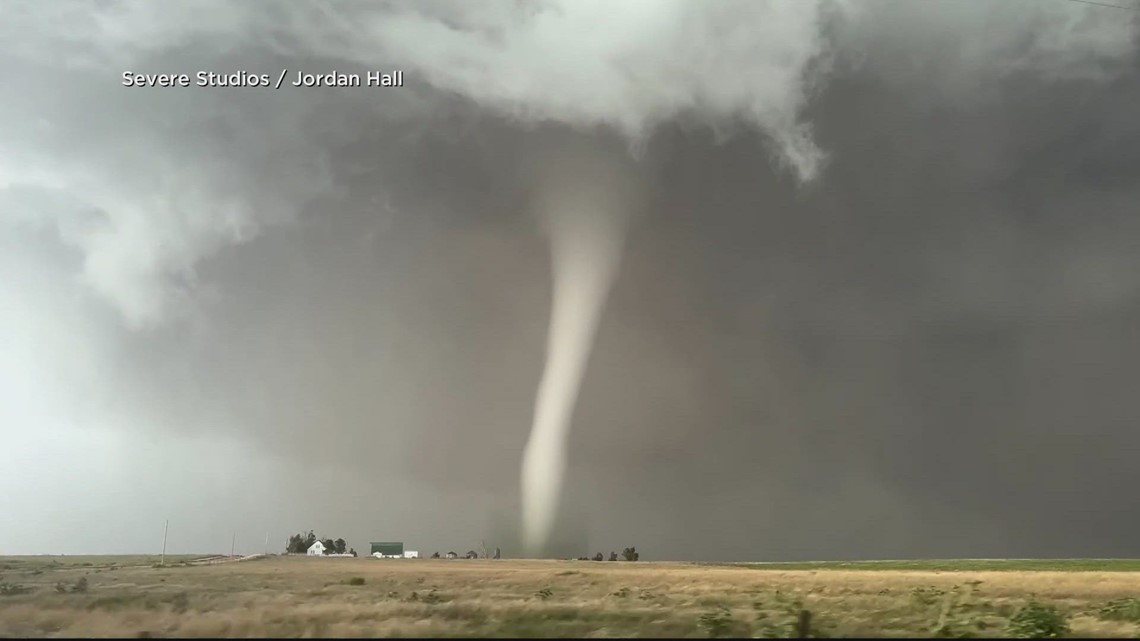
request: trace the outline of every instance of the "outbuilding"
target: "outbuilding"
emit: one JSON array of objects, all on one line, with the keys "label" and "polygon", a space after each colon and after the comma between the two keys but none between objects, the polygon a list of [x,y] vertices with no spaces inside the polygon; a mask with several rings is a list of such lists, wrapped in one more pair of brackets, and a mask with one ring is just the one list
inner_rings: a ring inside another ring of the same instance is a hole
[{"label": "outbuilding", "polygon": [[404,558],[404,542],[370,542],[371,549],[369,553],[373,556],[379,554],[381,558]]}]

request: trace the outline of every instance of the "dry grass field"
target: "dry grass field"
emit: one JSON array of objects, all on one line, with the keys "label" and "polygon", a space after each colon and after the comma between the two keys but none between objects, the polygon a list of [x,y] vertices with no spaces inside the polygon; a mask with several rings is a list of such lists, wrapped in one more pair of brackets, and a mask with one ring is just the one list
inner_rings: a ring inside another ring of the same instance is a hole
[{"label": "dry grass field", "polygon": [[1074,636],[1135,636],[1140,633],[1140,572],[1129,570],[1032,571],[1010,566],[993,570],[928,570],[852,565],[839,569],[772,566],[712,566],[674,563],[551,561],[392,560],[279,557],[209,566],[173,565],[153,567],[153,558],[86,557],[82,562],[63,562],[57,557],[0,557],[0,636],[510,636],[695,636],[793,637],[800,611],[810,611],[811,636],[1008,636],[1008,622],[1032,600],[1057,608]]}]

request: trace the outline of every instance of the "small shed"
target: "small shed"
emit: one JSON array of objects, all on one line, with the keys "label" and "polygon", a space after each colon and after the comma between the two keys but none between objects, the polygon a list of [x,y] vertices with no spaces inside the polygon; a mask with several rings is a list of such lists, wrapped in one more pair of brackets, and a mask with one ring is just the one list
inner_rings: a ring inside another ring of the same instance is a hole
[{"label": "small shed", "polygon": [[323,543],[318,540],[311,545],[307,550],[307,555],[312,556],[319,556],[323,555],[325,551],[325,547]]}]

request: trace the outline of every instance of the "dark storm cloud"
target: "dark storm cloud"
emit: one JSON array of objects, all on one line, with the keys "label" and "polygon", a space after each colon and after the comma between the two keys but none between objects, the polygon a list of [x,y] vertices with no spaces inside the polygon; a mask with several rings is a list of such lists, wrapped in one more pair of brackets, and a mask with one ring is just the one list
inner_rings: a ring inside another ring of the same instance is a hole
[{"label": "dark storm cloud", "polygon": [[[1123,104],[1136,105],[1135,71],[1110,86],[1081,81],[1047,85],[1022,76],[988,88],[990,100],[968,110],[940,109],[927,98],[898,95],[870,65],[830,84],[813,115],[821,143],[833,158],[820,189],[798,194],[746,171],[758,158],[747,145],[688,146],[663,173],[653,226],[631,250],[584,394],[579,439],[596,443],[589,451],[609,461],[608,485],[619,487],[624,470],[640,469],[627,500],[674,506],[673,529],[688,534],[697,520],[708,524],[700,537],[735,557],[770,548],[798,557],[931,555],[1129,554],[1131,518],[1116,496],[1137,477],[1125,461],[1140,443],[1125,419],[1140,409],[1127,395],[1137,343],[1128,328],[1137,314],[1135,187],[1112,175],[1140,165],[1138,155],[1117,142],[1137,137],[1137,123],[1110,116]],[[660,364],[636,374],[628,335],[645,326],[690,382],[672,387],[647,382],[643,403],[629,402],[638,387],[620,381],[654,381]],[[600,464],[591,459],[581,472],[598,482]]]},{"label": "dark storm cloud", "polygon": [[[1130,555],[1136,520],[1121,497],[1140,479],[1135,469],[1140,303],[1140,220],[1136,216],[1140,94],[1131,16],[1059,2],[857,3],[817,30],[816,8],[755,9],[790,34],[781,53],[794,72],[775,86],[804,94],[752,118],[744,92],[729,91],[751,45],[719,54],[715,35],[742,5],[707,14],[668,3],[635,40],[628,75],[603,66],[606,32],[581,39],[576,16],[535,28],[510,7],[466,16],[457,4],[302,6],[295,10],[219,2],[212,10],[127,2],[98,29],[79,29],[86,4],[58,10],[39,38],[15,38],[28,24],[12,19],[0,50],[12,87],[0,109],[0,206],[7,368],[0,372],[18,409],[4,425],[37,421],[43,407],[126,433],[169,436],[225,435],[292,470],[267,497],[273,512],[368,539],[384,529],[443,549],[486,534],[509,543],[516,534],[518,467],[542,366],[550,304],[549,249],[533,216],[535,170],[551,150],[583,142],[611,159],[638,165],[650,183],[647,213],[635,222],[586,375],[573,430],[560,551],[576,554],[636,545],[650,558]],[[399,91],[128,90],[117,85],[119,70],[360,69],[405,65],[411,86]],[[543,84],[542,42],[568,47],[591,75],[577,83]],[[641,95],[635,88],[703,51],[712,53],[674,84]],[[782,163],[827,158],[817,181],[803,187],[777,166]],[[189,480],[176,500],[196,515],[209,513]],[[798,80],[820,53],[831,55],[820,79],[802,89]],[[679,57],[650,55],[689,38]],[[617,24],[641,23],[633,9]]]}]

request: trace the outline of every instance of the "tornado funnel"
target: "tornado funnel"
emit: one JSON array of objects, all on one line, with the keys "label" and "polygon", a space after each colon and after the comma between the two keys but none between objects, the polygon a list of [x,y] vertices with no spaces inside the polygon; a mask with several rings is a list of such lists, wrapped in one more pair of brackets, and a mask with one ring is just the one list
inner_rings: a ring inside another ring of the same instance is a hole
[{"label": "tornado funnel", "polygon": [[541,182],[538,207],[551,242],[553,296],[545,366],[537,394],[533,424],[522,460],[522,540],[528,556],[541,556],[548,542],[558,511],[567,463],[567,447],[574,409],[604,305],[619,266],[627,223],[630,217],[634,181],[630,171],[600,155],[577,152],[551,161]]}]

